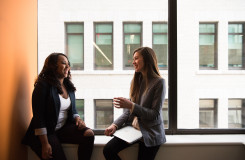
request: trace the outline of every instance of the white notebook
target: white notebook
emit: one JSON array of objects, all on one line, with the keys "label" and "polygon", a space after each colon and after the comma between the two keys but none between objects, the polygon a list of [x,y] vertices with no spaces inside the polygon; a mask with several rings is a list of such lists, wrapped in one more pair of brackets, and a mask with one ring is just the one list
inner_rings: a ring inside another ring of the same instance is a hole
[{"label": "white notebook", "polygon": [[125,127],[124,127],[118,130],[114,133],[114,136],[119,138],[127,142],[128,143],[132,143],[138,140],[142,137],[142,135],[141,131],[138,130],[131,126],[127,126]]}]

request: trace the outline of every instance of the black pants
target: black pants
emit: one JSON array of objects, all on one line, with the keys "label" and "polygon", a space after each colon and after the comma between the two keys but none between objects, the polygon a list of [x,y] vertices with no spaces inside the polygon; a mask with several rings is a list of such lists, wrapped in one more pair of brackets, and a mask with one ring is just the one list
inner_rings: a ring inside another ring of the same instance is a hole
[{"label": "black pants", "polygon": [[[81,160],[90,160],[92,154],[94,143],[94,136],[84,136],[84,132],[89,128],[85,128],[82,130],[78,130],[76,125],[74,124],[69,123],[64,125],[61,129],[57,131],[52,135],[48,135],[48,140],[52,148],[52,156],[53,156],[52,160],[66,160],[66,159],[61,143],[78,144],[79,144],[78,149],[78,159]],[[31,145],[32,150],[42,159],[42,147],[40,142],[35,145]]]},{"label": "black pants", "polygon": [[115,137],[109,141],[106,145],[103,150],[103,153],[106,159],[107,160],[121,160],[119,156],[118,155],[119,152],[124,149],[136,143],[139,143],[138,160],[154,160],[155,157],[159,149],[160,145],[152,147],[146,147],[143,141],[138,141],[132,144],[128,144],[128,143],[118,138]]}]

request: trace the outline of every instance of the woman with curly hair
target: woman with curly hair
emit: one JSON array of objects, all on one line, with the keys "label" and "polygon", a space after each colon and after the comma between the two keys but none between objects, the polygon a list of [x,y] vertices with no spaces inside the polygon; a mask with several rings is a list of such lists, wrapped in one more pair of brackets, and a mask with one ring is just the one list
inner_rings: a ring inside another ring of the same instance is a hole
[{"label": "woman with curly hair", "polygon": [[76,89],[70,79],[71,78],[69,62],[67,56],[61,53],[51,53],[46,59],[42,70],[35,81],[34,88],[32,95],[32,105],[33,117],[25,136],[22,141],[23,144],[29,145],[34,152],[42,159],[66,160],[64,152],[62,148],[61,143],[79,144],[78,151],[78,159],[89,160],[92,154],[94,142],[94,134],[92,130],[88,128],[78,114],[76,109],[75,98],[75,93]]}]

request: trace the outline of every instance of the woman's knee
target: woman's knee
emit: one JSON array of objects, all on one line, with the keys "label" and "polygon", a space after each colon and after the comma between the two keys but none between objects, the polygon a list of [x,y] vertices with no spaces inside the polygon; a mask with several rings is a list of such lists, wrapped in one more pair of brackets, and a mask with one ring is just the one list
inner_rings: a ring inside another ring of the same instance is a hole
[{"label": "woman's knee", "polygon": [[94,132],[90,129],[88,129],[84,132],[84,136],[94,136]]}]

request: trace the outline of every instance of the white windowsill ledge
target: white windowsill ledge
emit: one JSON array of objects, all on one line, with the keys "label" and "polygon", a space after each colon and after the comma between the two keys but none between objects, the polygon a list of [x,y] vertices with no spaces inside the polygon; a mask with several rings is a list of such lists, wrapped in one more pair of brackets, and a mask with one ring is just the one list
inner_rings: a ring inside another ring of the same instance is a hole
[{"label": "white windowsill ledge", "polygon": [[[167,142],[163,145],[241,145],[241,144],[245,145],[245,135],[241,134],[237,134],[233,135],[232,134],[230,135],[166,135]],[[103,146],[113,137],[111,137],[100,135],[96,136],[95,137],[95,145],[98,146]]]}]

